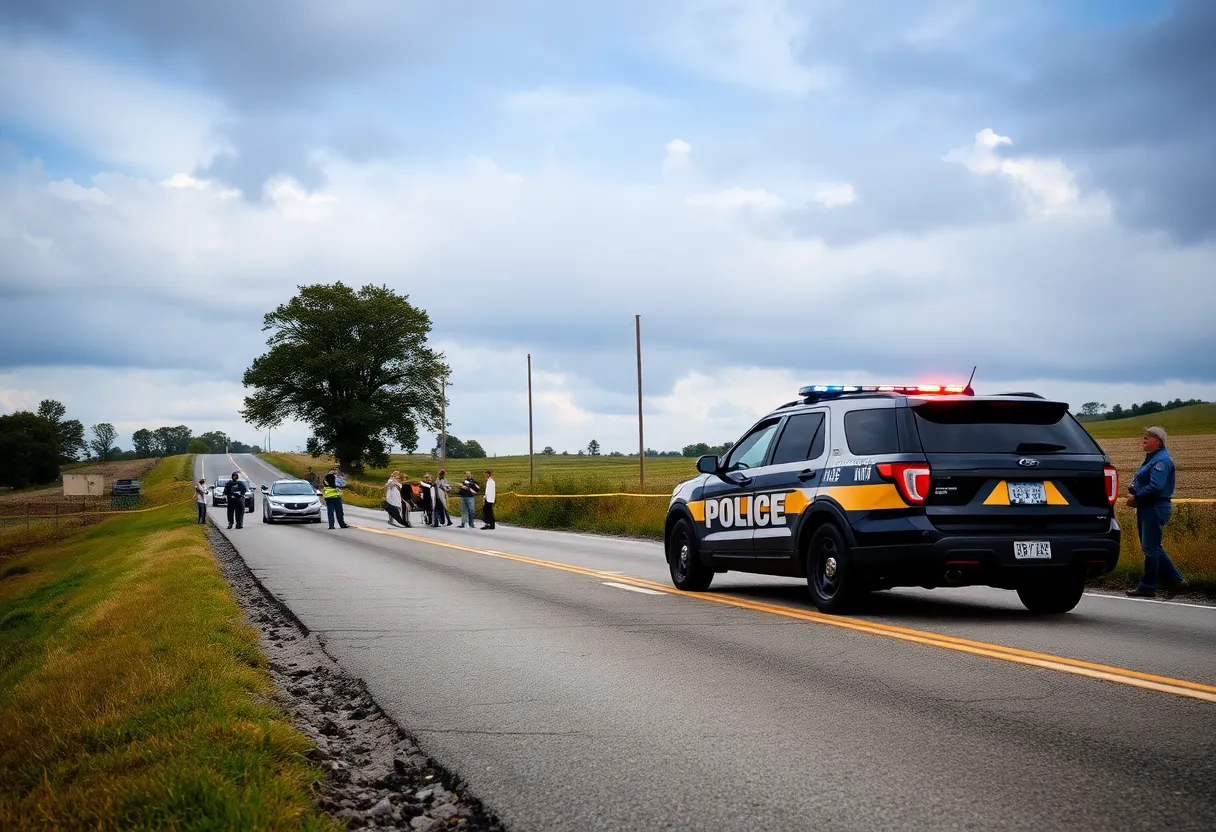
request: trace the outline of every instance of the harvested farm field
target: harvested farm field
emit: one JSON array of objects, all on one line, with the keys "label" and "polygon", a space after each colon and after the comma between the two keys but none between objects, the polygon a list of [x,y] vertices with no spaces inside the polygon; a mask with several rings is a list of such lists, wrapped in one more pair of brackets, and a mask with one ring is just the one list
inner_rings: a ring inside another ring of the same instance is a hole
[{"label": "harvested farm field", "polygon": [[[137,479],[142,477],[154,468],[160,461],[159,457],[149,459],[127,460],[103,463],[85,463],[66,466],[61,469],[63,474],[90,474],[99,473],[106,477],[107,486],[117,479]],[[61,483],[52,487],[0,494],[0,502],[57,502],[63,499],[63,488]]]},{"label": "harvested farm field", "polygon": [[[1176,466],[1176,498],[1216,498],[1216,434],[1201,435],[1178,435],[1169,437],[1168,448]],[[1122,495],[1145,456],[1140,447],[1140,436],[1119,438],[1096,438],[1119,471],[1120,490]]]}]

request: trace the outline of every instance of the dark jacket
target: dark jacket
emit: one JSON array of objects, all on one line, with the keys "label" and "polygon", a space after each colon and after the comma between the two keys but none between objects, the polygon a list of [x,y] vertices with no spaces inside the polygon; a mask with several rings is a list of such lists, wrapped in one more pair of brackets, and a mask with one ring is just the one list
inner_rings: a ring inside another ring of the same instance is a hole
[{"label": "dark jacket", "polygon": [[474,497],[480,491],[480,487],[476,481],[471,478],[465,478],[459,487],[458,494],[462,497]]},{"label": "dark jacket", "polygon": [[246,486],[241,480],[230,480],[225,483],[223,491],[227,500],[234,500],[243,501],[248,491]]}]

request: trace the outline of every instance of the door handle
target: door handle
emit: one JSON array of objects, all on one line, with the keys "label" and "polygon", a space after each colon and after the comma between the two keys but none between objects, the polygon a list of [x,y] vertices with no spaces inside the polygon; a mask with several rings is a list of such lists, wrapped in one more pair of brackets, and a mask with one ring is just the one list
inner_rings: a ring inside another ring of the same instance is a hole
[{"label": "door handle", "polygon": [[800,481],[805,482],[812,479],[816,477],[816,471],[808,469],[801,472],[797,477]]}]

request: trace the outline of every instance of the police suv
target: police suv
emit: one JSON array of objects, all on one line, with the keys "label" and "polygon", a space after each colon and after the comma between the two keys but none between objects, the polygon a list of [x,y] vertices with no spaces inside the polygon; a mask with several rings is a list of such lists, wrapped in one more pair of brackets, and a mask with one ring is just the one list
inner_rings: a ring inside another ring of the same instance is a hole
[{"label": "police suv", "polygon": [[721,458],[711,455],[698,458],[699,476],[676,486],[665,522],[665,549],[675,587],[691,591],[706,591],[716,572],[737,571],[806,578],[813,602],[822,612],[848,611],[868,591],[903,586],[933,587],[980,585],[1016,590],[1025,607],[1036,613],[1068,613],[1080,600],[1086,578],[1111,572],[1118,558],[1121,533],[1113,512],[1118,493],[1117,473],[1104,452],[1062,404],[1028,393],[977,397],[969,386],[810,386],[799,390],[799,399],[779,407],[759,421]]}]

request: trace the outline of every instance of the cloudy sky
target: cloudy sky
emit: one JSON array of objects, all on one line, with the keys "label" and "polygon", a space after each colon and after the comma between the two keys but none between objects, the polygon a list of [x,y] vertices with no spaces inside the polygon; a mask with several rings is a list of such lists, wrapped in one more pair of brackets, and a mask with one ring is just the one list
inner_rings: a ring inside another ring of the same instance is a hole
[{"label": "cloudy sky", "polygon": [[[1216,400],[1216,103],[1216,3],[1205,0],[630,0],[574,3],[558,0],[332,0],[7,0],[0,15],[0,412],[34,407],[42,397],[58,398],[83,422],[113,421],[127,446],[132,429],[182,423],[261,441],[239,418],[242,371],[265,346],[260,317],[309,282],[387,283],[432,314],[435,342],[452,364],[450,431],[500,454],[527,451],[526,354],[533,354],[537,445],[576,451],[594,437],[608,450],[637,447],[633,315],[642,314],[648,446],[727,441],[803,384],[964,380],[975,364],[979,392],[1032,388],[1079,405],[1191,396]],[[270,438],[281,449],[302,445],[307,428],[287,424]]]}]

